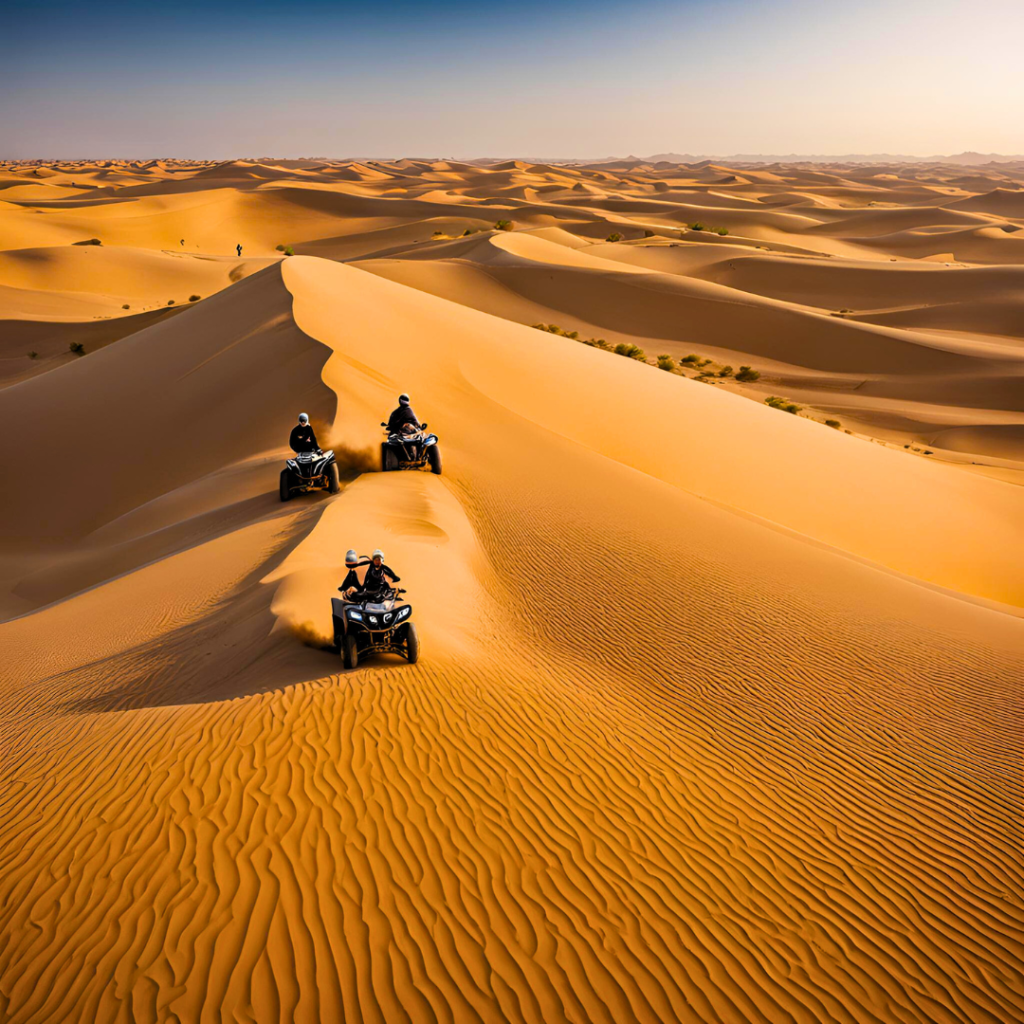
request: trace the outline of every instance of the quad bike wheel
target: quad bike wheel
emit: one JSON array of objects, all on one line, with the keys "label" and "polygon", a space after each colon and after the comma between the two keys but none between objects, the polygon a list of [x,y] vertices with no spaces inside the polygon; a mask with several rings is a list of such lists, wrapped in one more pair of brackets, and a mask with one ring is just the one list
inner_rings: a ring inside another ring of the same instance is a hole
[{"label": "quad bike wheel", "polygon": [[354,637],[350,635],[346,635],[342,641],[341,649],[343,664],[346,669],[355,669],[358,664],[358,650],[356,641]]},{"label": "quad bike wheel", "polygon": [[427,455],[431,471],[434,475],[441,475],[442,471],[441,454],[438,446],[435,444],[428,448]]},{"label": "quad bike wheel", "polygon": [[419,645],[418,634],[414,623],[409,623],[407,628],[406,647],[406,655],[408,663],[413,664],[417,663],[419,652]]},{"label": "quad bike wheel", "polygon": [[326,473],[327,481],[327,489],[329,493],[334,494],[339,493],[340,489],[339,472],[336,464],[332,463],[328,468]]},{"label": "quad bike wheel", "polygon": [[398,470],[398,461],[397,454],[388,446],[384,448],[383,459],[383,468],[385,472]]},{"label": "quad bike wheel", "polygon": [[280,476],[280,501],[285,502],[291,498],[290,474],[287,468],[281,471]]}]

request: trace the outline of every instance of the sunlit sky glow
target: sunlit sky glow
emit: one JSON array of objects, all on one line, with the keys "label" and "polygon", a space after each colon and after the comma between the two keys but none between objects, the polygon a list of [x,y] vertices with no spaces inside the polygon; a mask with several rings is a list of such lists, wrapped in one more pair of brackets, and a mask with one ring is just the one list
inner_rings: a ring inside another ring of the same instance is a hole
[{"label": "sunlit sky glow", "polygon": [[1024,153],[1024,0],[664,0],[492,3],[440,0],[435,3],[253,2],[146,4],[121,2],[87,5],[20,3],[0,20],[0,54],[6,72],[0,98],[0,158],[319,156],[581,157],[661,153],[893,153],[925,155],[969,151]]}]

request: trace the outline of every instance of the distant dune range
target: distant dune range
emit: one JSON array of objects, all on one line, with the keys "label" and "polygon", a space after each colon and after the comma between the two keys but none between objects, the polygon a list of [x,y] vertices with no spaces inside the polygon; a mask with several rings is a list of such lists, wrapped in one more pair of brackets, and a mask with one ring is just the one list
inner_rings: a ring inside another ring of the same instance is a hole
[{"label": "distant dune range", "polygon": [[[13,165],[0,169],[0,425],[8,471],[0,477],[0,1019],[12,1021],[965,1021],[1024,1020],[1024,703],[1024,401],[1024,268],[1014,172],[952,167],[559,166],[405,161],[312,166],[143,164]],[[424,642],[418,666],[381,658],[346,673],[326,643],[346,549],[380,547],[404,578]],[[443,441],[445,475],[375,473],[380,421],[403,388]],[[276,484],[288,429],[302,408],[340,457],[343,493],[278,502]],[[538,322],[669,356],[711,359],[670,372],[530,326]],[[760,379],[711,376],[750,363]],[[764,404],[773,395],[801,406],[795,416]]]}]

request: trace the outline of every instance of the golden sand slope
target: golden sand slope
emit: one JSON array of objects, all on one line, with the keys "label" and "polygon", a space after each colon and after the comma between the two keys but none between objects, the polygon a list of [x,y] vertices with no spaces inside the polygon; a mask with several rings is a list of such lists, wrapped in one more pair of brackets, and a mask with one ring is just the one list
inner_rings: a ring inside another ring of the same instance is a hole
[{"label": "golden sand slope", "polygon": [[[975,470],[841,432],[749,400],[756,385],[700,383],[524,326],[544,301],[547,320],[596,329],[621,306],[646,325],[685,310],[726,352],[743,351],[712,312],[800,355],[787,372],[821,394],[860,373],[911,420],[926,401],[967,462],[979,460],[976,431],[1013,425],[1014,338],[973,328],[935,333],[816,313],[793,289],[835,288],[835,298],[893,290],[925,307],[932,274],[951,279],[944,301],[983,306],[991,288],[1012,305],[1014,270],[898,270],[895,263],[748,255],[778,265],[732,281],[714,243],[696,243],[690,264],[649,266],[639,244],[638,260],[563,226],[431,242],[350,265],[302,257],[271,266],[178,313],[0,391],[0,435],[13,462],[28,449],[57,453],[53,480],[0,482],[3,621],[0,636],[0,1020],[27,1021],[1006,1021],[1024,1019],[1023,712],[1024,574],[1014,442]],[[722,170],[401,164],[308,167],[121,165],[54,172],[54,187],[155,190],[208,182],[260,203],[267,186],[368,188],[375,204],[428,182],[456,209],[501,189],[566,185],[568,197],[643,192],[659,199],[699,187],[802,191],[839,205],[895,188],[925,205],[915,182],[837,184],[831,172]],[[346,673],[323,643],[346,548],[379,546],[404,578],[424,642],[418,666],[383,658]],[[300,406],[338,449],[345,483],[341,495],[277,501],[280,443]],[[446,475],[371,473],[382,416],[403,388],[442,438]],[[371,253],[377,231],[431,236],[403,204],[391,227],[329,215],[322,225],[350,227],[347,253]],[[63,289],[45,262],[30,287],[54,295],[52,331],[83,330],[59,321]],[[134,274],[131,250],[109,246],[124,267],[96,288]],[[976,397],[957,404],[956,381]]]}]

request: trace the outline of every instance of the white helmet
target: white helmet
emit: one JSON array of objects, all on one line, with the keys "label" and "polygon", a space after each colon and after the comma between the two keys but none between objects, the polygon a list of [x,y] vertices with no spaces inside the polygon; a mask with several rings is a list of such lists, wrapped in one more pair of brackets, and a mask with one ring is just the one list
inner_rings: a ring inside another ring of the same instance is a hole
[{"label": "white helmet", "polygon": [[350,567],[354,566],[359,560],[359,556],[355,549],[351,549],[347,551],[345,558],[345,564]]},{"label": "white helmet", "polygon": [[299,415],[298,420],[300,424],[307,424],[309,421],[309,417],[307,413],[301,412]]},{"label": "white helmet", "polygon": [[383,561],[384,555],[384,551],[378,548],[374,550],[372,557],[375,558],[381,558]]}]

